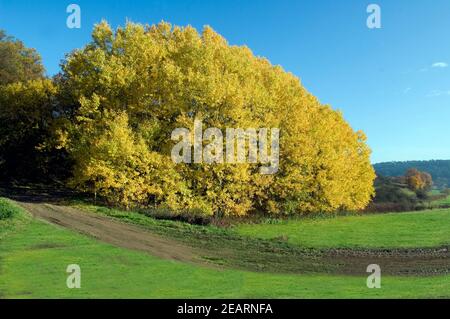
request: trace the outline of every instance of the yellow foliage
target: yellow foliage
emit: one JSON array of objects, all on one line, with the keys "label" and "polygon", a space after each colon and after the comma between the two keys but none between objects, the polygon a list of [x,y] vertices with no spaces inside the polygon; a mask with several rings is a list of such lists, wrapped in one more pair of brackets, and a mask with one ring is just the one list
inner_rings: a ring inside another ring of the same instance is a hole
[{"label": "yellow foliage", "polygon": [[432,178],[430,174],[425,172],[421,172],[416,169],[412,169],[408,170],[405,177],[406,177],[406,181],[410,189],[417,192],[418,191],[430,189],[433,184]]},{"label": "yellow foliage", "polygon": [[[75,161],[74,183],[126,206],[164,205],[177,210],[197,208],[208,214],[244,215],[254,210],[262,210],[274,213],[302,213],[345,209],[354,210],[364,208],[373,196],[373,182],[375,175],[369,160],[370,152],[363,132],[354,132],[339,113],[322,104],[303,88],[298,78],[277,66],[273,66],[265,59],[255,57],[247,47],[229,46],[225,39],[207,26],[200,35],[193,27],[173,27],[167,23],[150,26],[130,23],[114,32],[105,21],[93,30],[93,41],[83,49],[71,54],[64,65],[61,90],[75,101],[75,115],[64,122],[64,143]],[[173,130],[180,127],[193,128],[194,118],[202,118],[205,127],[228,128],[280,128],[280,168],[276,175],[259,175],[258,164],[173,164],[169,153],[174,144],[170,137]]]},{"label": "yellow foliage", "polygon": [[46,127],[50,125],[52,114],[51,102],[53,97],[56,93],[56,89],[51,80],[45,79],[38,79],[25,82],[17,82],[5,85],[0,85],[0,147],[8,143],[12,144],[17,143],[27,135],[31,135],[33,131],[43,131]]}]

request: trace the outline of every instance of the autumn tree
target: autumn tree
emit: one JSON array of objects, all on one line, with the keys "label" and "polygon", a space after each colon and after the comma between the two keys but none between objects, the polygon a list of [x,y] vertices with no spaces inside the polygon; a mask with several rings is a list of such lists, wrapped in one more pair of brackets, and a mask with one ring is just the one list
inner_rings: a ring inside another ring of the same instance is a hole
[{"label": "autumn tree", "polygon": [[47,138],[50,137],[49,131],[52,119],[52,102],[56,92],[56,88],[50,80],[42,79],[25,82],[18,82],[6,85],[0,86],[0,174],[5,178],[41,178],[47,173],[48,155],[40,149]]},{"label": "autumn tree", "polygon": [[9,178],[41,178],[47,174],[45,167],[48,167],[49,156],[39,150],[46,138],[50,137],[50,130],[53,106],[56,94],[56,88],[51,80],[44,78],[44,69],[39,55],[34,49],[26,48],[22,42],[7,35],[0,29],[0,175],[2,179]]},{"label": "autumn tree", "polygon": [[409,169],[405,175],[406,181],[410,189],[416,192],[421,191],[427,191],[432,187],[433,183],[432,178],[430,174],[426,172],[422,172],[414,168],[410,169]]},{"label": "autumn tree", "polygon": [[[369,160],[370,152],[363,133],[354,131],[340,113],[321,103],[302,86],[299,79],[263,58],[255,57],[248,48],[229,45],[225,39],[206,26],[200,34],[192,27],[173,27],[167,23],[150,26],[131,23],[114,31],[105,21],[94,27],[92,42],[85,47],[70,54],[62,67],[57,87],[66,105],[54,134],[60,146],[68,151],[75,163],[72,184],[81,189],[96,193],[127,207],[155,205],[165,206],[175,210],[200,210],[205,214],[244,215],[257,209],[277,214],[289,213],[327,212],[339,209],[357,210],[366,206],[371,200],[375,175]],[[174,143],[171,139],[171,132],[177,128],[192,128],[196,119],[201,119],[204,127],[227,128],[280,128],[280,161],[277,175],[260,175],[259,164],[244,163],[238,164],[173,163],[170,156]]]}]

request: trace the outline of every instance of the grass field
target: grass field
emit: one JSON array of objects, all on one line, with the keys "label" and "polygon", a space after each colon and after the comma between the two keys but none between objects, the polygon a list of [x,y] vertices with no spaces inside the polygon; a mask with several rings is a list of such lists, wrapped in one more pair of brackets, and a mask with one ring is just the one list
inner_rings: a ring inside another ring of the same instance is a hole
[{"label": "grass field", "polygon": [[343,247],[356,248],[397,248],[430,247],[450,244],[450,209],[406,213],[398,213],[328,218],[308,219],[281,221],[274,224],[267,223],[259,224],[243,224],[236,227],[236,231],[242,235],[267,239],[283,237],[290,243],[304,247],[321,248]]},{"label": "grass field", "polygon": [[438,205],[436,206],[445,205],[450,205],[450,196],[446,197],[448,198],[441,199],[433,202],[433,204]]},{"label": "grass field", "polygon": [[[450,296],[450,276],[424,277],[382,277],[382,289],[368,289],[365,282],[367,277],[351,276],[271,274],[234,270],[218,270],[190,264],[160,259],[147,254],[114,247],[54,225],[36,220],[7,200],[0,199],[0,209],[14,210],[14,216],[0,221],[0,298],[192,298],[344,298],[434,298]],[[74,263],[80,265],[82,274],[81,289],[67,289],[66,284],[66,266]]]}]

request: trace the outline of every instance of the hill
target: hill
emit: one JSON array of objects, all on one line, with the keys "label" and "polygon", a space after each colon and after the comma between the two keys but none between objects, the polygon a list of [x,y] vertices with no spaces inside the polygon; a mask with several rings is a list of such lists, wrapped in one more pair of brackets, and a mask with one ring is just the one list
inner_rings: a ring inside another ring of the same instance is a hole
[{"label": "hill", "polygon": [[405,174],[408,169],[413,168],[430,173],[432,176],[435,185],[440,188],[450,187],[450,160],[431,160],[429,161],[416,161],[394,162],[389,162],[374,164],[377,175],[388,176],[400,176]]}]

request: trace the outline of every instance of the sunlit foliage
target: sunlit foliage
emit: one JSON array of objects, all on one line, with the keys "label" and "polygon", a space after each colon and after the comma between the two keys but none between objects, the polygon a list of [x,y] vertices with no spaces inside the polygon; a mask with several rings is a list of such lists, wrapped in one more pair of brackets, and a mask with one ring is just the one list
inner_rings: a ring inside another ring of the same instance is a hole
[{"label": "sunlit foliage", "polygon": [[[370,152],[363,133],[353,131],[340,113],[321,103],[302,86],[298,78],[263,58],[255,57],[248,48],[229,45],[226,40],[207,26],[200,34],[192,27],[173,27],[167,23],[149,26],[131,23],[114,31],[104,21],[94,28],[92,42],[82,49],[74,52],[67,57],[59,83],[61,94],[66,100],[66,110],[56,131],[61,147],[67,149],[75,161],[73,185],[105,197],[111,201],[126,206],[166,206],[175,210],[201,210],[204,214],[243,215],[258,210],[279,214],[303,213],[344,209],[356,210],[365,207],[373,194],[374,173],[369,161]],[[171,140],[171,131],[181,127],[192,128],[195,118],[202,119],[204,127],[230,128],[257,128],[264,127],[280,129],[280,168],[276,175],[260,175],[257,164],[173,164],[169,153],[174,144]]]}]

